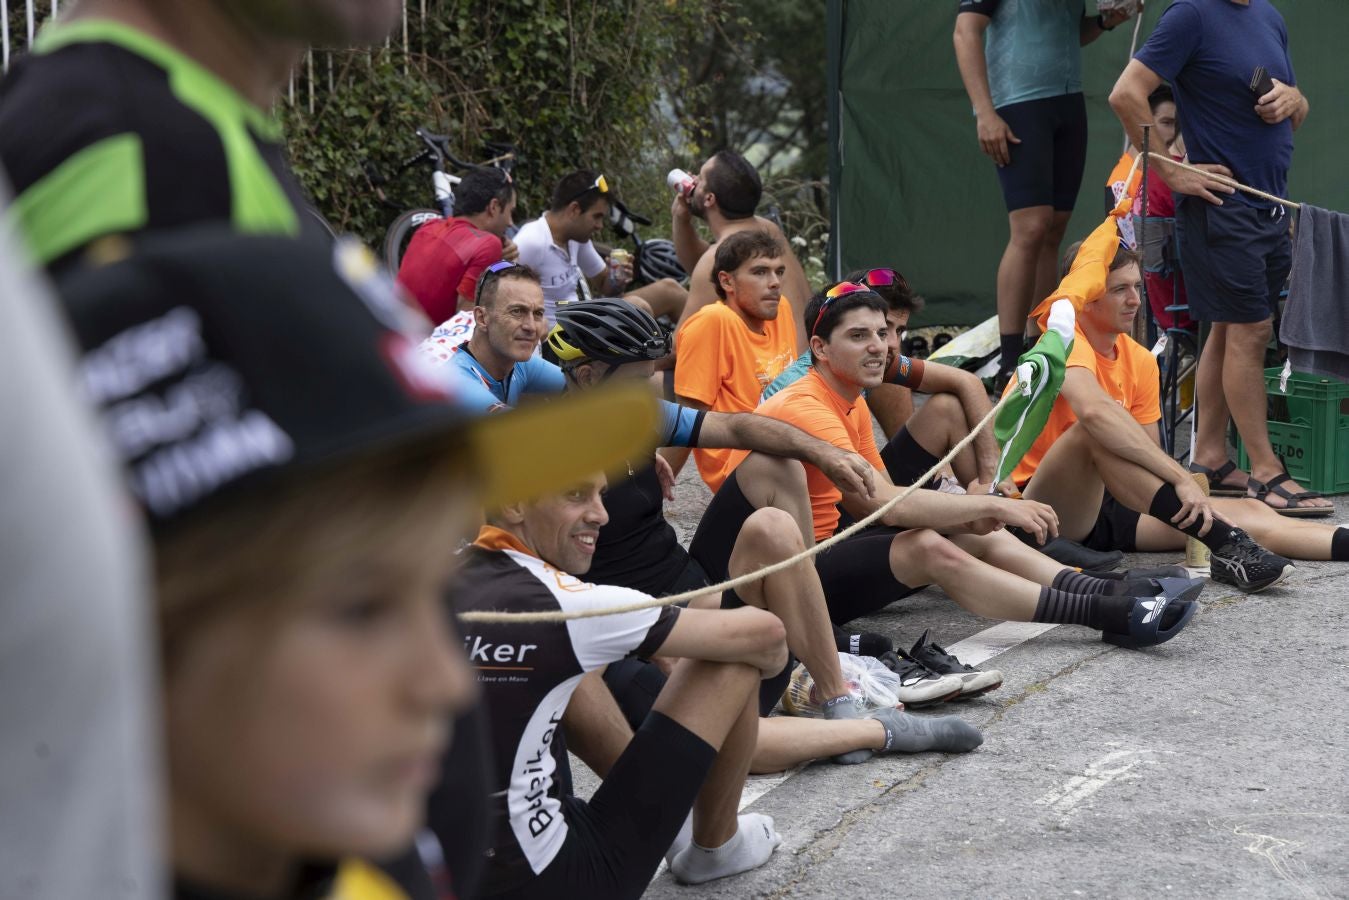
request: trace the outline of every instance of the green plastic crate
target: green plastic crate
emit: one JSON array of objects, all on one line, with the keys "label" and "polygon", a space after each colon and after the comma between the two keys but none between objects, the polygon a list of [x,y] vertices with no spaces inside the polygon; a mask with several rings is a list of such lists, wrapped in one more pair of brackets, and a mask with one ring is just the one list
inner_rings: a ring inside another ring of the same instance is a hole
[{"label": "green plastic crate", "polygon": [[[1265,369],[1268,400],[1268,430],[1273,451],[1281,457],[1290,475],[1304,487],[1327,494],[1349,493],[1349,384],[1334,379],[1294,372],[1289,376],[1286,394],[1280,391],[1279,383],[1282,367]],[[1237,435],[1238,465],[1249,469],[1249,457]]]}]

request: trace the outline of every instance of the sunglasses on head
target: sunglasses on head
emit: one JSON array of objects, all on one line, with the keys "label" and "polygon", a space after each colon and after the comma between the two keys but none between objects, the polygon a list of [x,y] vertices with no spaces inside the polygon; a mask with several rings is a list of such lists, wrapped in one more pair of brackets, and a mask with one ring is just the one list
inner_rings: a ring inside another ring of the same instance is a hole
[{"label": "sunglasses on head", "polygon": [[840,297],[859,292],[871,292],[867,285],[853,282],[841,282],[828,290],[821,304],[815,321],[811,328],[810,335],[814,335],[823,316],[834,301]]},{"label": "sunglasses on head", "polygon": [[591,191],[597,191],[601,194],[609,194],[609,187],[606,179],[603,174],[599,174],[593,182],[583,189],[577,192],[566,200],[567,204],[575,201]]},{"label": "sunglasses on head", "polygon": [[487,267],[479,279],[476,288],[474,300],[474,306],[481,305],[481,299],[484,288],[488,281],[497,277],[503,272],[519,266],[514,262],[502,260]]},{"label": "sunglasses on head", "polygon": [[897,286],[903,290],[908,290],[908,285],[906,279],[894,269],[888,268],[876,268],[867,271],[860,281],[871,287]]}]

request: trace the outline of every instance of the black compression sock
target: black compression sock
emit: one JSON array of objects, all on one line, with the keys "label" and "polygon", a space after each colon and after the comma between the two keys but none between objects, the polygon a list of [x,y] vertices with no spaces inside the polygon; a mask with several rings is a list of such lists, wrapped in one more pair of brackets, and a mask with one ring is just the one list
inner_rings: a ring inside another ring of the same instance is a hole
[{"label": "black compression sock", "polygon": [[839,652],[844,652],[859,656],[879,657],[884,653],[893,651],[894,647],[890,640],[882,635],[871,633],[852,634],[847,632],[835,625],[833,629],[836,648]]},{"label": "black compression sock", "polygon": [[1150,579],[1140,578],[1126,580],[1122,572],[1119,577],[1107,579],[1099,576],[1095,573],[1087,574],[1075,569],[1064,569],[1055,578],[1051,587],[1070,593],[1087,596],[1097,595],[1134,597],[1154,593],[1155,585]]},{"label": "black compression sock", "polygon": [[[1173,485],[1165,482],[1155,494],[1148,509],[1148,514],[1176,527],[1171,520],[1181,511],[1182,505]],[[1195,537],[1212,550],[1219,548],[1229,540],[1233,527],[1213,517],[1208,533],[1201,536],[1199,532],[1203,523],[1198,521],[1185,528],[1177,528],[1186,534]]]},{"label": "black compression sock", "polygon": [[1000,334],[1001,356],[1000,369],[1004,371],[1010,371],[1015,369],[1019,358],[1023,351],[1024,343],[1024,338],[1022,333],[1014,334]]},{"label": "black compression sock", "polygon": [[1050,587],[1042,587],[1038,604],[1033,620],[1037,622],[1082,625],[1090,628],[1115,632],[1127,632],[1129,616],[1134,601],[1132,597],[1090,596],[1072,594]]},{"label": "black compression sock", "polygon": [[1349,561],[1349,528],[1340,527],[1336,529],[1332,538],[1331,551],[1331,559],[1334,561]]}]

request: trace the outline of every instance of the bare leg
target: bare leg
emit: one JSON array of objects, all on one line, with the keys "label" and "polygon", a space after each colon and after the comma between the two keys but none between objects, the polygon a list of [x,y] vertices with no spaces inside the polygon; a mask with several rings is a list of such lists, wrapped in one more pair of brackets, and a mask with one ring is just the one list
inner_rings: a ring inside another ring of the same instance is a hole
[{"label": "bare leg", "polygon": [[567,739],[568,749],[578,757],[602,779],[607,776],[613,765],[631,741],[633,733],[610,691],[602,679],[603,669],[590,672],[582,678],[569,701],[562,720]]},{"label": "bare leg", "polygon": [[[1223,387],[1223,371],[1227,345],[1228,325],[1221,323],[1214,323],[1201,351],[1196,375],[1195,396],[1197,415],[1195,439],[1191,455],[1193,463],[1216,469],[1226,461],[1226,430],[1230,415]],[[1228,476],[1229,483],[1244,485],[1243,473],[1235,472]]]},{"label": "bare leg", "polygon": [[804,469],[798,461],[753,452],[736,469],[736,481],[747,501],[758,510],[772,507],[788,513],[796,521],[803,541],[809,546],[814,545],[813,513],[811,507]]},{"label": "bare leg", "polygon": [[[785,626],[788,647],[806,666],[824,698],[839,697],[850,693],[842,674],[821,583],[812,561],[806,559],[792,567],[736,589],[737,594],[747,603],[774,613]],[[736,541],[728,566],[730,574],[735,577],[793,556],[805,548],[791,515],[772,507],[758,510],[746,520]]]},{"label": "bare leg", "polygon": [[975,558],[995,568],[1012,574],[1040,586],[1050,586],[1056,577],[1068,567],[1025,544],[1004,530],[999,530],[986,535],[953,535],[949,537],[952,542]]},{"label": "bare leg", "polygon": [[1072,215],[1071,211],[1053,210],[1049,229],[1040,245],[1032,304],[1037,303],[1055,289],[1059,283],[1059,251]]},{"label": "bare leg", "polygon": [[675,321],[679,319],[688,297],[688,291],[672,279],[666,278],[630,291],[624,298],[630,300],[635,296],[644,300],[653,316],[658,318],[665,316]]},{"label": "bare leg", "polygon": [[875,719],[832,720],[779,716],[760,720],[758,741],[749,771],[757,774],[782,771],[798,764],[816,759],[825,759],[860,749],[880,750],[884,746],[885,736],[884,727]]},{"label": "bare leg", "polygon": [[[1223,386],[1231,412],[1251,462],[1251,476],[1258,481],[1267,482],[1284,473],[1283,464],[1272,448],[1269,440],[1266,415],[1266,394],[1263,365],[1265,348],[1272,334],[1272,319],[1259,323],[1232,323],[1228,325],[1227,351],[1224,358]],[[1327,498],[1303,500],[1299,505],[1309,507],[1328,507],[1334,505]],[[1265,501],[1268,506],[1285,507],[1289,501],[1272,492]],[[1303,488],[1287,481],[1282,487],[1297,494]]]},{"label": "bare leg", "polygon": [[1025,332],[1027,317],[1032,306],[1041,251],[1053,225],[1054,212],[1051,206],[1045,205],[1016,210],[1009,213],[1010,238],[999,265],[997,276],[997,302],[1000,334],[1009,334]]},{"label": "bare leg", "polygon": [[[927,453],[939,458],[943,456],[957,443],[969,434],[972,424],[967,421],[963,407],[956,396],[946,393],[933,394],[905,425],[910,435]],[[952,467],[958,480],[963,484],[968,484],[979,476],[973,447],[969,446],[952,460]]]},{"label": "bare leg", "polygon": [[[1229,523],[1246,531],[1256,543],[1277,554],[1293,559],[1326,561],[1331,559],[1331,547],[1337,525],[1292,519],[1280,515],[1266,504],[1249,499],[1227,498],[1213,498],[1214,511]],[[1145,552],[1182,549],[1185,545],[1185,535],[1155,517],[1143,516],[1139,524],[1137,541],[1138,549]]]},{"label": "bare leg", "polygon": [[719,751],[694,805],[693,812],[693,839],[703,847],[719,847],[735,834],[738,828],[737,807],[757,738],[757,694],[760,674],[750,666],[684,659],[679,661],[653,708],[677,722]]},{"label": "bare leg", "polygon": [[901,533],[894,538],[890,551],[890,566],[896,581],[911,585],[936,583],[961,607],[981,617],[1017,621],[1031,621],[1038,605],[1041,585],[982,562],[935,531],[920,529]]},{"label": "bare leg", "polygon": [[914,414],[914,406],[911,391],[907,388],[892,384],[883,384],[872,389],[867,399],[868,406],[885,435],[892,437],[903,427]]}]

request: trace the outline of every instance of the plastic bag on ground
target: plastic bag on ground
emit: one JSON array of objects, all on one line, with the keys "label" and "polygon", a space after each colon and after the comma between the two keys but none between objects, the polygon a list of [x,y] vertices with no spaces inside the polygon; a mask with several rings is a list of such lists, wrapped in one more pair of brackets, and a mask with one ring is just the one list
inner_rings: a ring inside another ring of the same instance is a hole
[{"label": "plastic bag on ground", "polygon": [[[859,656],[844,652],[838,652],[843,677],[852,695],[860,700],[866,710],[890,707],[903,708],[896,694],[900,686],[900,676],[886,668],[877,658]],[[820,704],[825,698],[818,696],[813,679],[803,665],[799,665],[794,671],[779,705],[784,713],[797,716],[820,718],[822,714]]]}]

